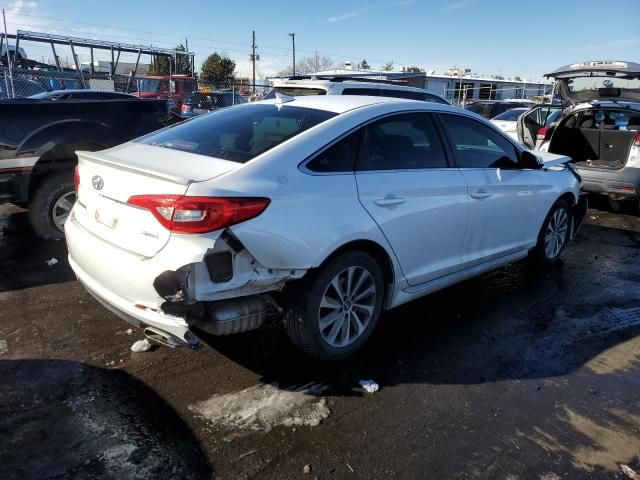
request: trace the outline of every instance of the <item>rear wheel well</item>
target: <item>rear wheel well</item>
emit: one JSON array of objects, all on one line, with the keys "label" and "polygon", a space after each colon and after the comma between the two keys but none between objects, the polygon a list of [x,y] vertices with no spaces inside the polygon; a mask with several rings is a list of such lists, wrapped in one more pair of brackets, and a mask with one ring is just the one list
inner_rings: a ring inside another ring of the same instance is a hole
[{"label": "rear wheel well", "polygon": [[[387,286],[394,283],[394,273],[393,264],[389,255],[384,248],[374,241],[368,240],[356,240],[343,245],[331,253],[318,268],[320,268],[338,255],[350,251],[361,251],[366,253],[374,258],[382,270],[385,286],[385,300],[388,300],[388,296],[391,290]],[[386,301],[384,305],[388,304]]]},{"label": "rear wheel well", "polygon": [[73,159],[50,161],[42,160],[38,161],[34,166],[29,179],[29,186],[28,191],[29,197],[32,197],[42,181],[52,175],[62,172],[67,172],[71,174],[77,162],[77,159]]}]

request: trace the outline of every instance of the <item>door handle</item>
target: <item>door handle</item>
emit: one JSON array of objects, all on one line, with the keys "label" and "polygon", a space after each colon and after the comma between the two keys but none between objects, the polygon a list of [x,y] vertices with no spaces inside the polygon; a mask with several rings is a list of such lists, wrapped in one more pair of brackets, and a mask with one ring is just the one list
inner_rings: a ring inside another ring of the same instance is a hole
[{"label": "door handle", "polygon": [[381,207],[386,207],[398,205],[404,203],[405,203],[406,199],[393,196],[387,196],[387,197],[380,199],[378,199],[374,200],[374,204]]},{"label": "door handle", "polygon": [[613,148],[613,145],[611,144],[605,144],[605,148],[609,148],[607,149]]},{"label": "door handle", "polygon": [[480,190],[469,194],[471,197],[475,199],[484,199],[489,197],[493,194],[492,193],[482,190]]}]

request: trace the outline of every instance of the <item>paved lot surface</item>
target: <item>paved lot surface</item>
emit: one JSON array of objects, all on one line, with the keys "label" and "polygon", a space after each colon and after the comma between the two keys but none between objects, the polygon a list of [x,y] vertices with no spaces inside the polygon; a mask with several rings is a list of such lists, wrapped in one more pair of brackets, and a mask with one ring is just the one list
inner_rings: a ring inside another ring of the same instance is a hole
[{"label": "paved lot surface", "polygon": [[[0,477],[7,479],[80,478],[180,478],[465,479],[469,478],[526,479],[621,479],[620,462],[640,471],[640,219],[592,209],[578,238],[565,253],[561,264],[546,272],[536,272],[519,263],[472,280],[386,314],[366,349],[354,359],[326,366],[299,356],[276,325],[234,337],[210,338],[200,351],[161,349],[132,354],[130,345],[143,336],[96,304],[75,281],[67,263],[64,242],[40,242],[28,231],[25,212],[6,206],[0,212]],[[359,379],[375,379],[382,389],[369,395],[356,385]],[[52,257],[60,261],[53,266],[45,264]]]}]

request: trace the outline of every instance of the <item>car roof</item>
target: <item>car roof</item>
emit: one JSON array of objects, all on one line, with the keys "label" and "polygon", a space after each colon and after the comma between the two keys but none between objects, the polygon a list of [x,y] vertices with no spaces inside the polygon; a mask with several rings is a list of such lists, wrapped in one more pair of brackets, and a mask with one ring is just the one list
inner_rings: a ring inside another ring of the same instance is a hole
[{"label": "car roof", "polygon": [[259,102],[250,103],[245,105],[254,105],[258,103],[280,104],[328,111],[340,114],[358,108],[383,104],[398,104],[399,107],[403,105],[409,108],[417,108],[423,110],[437,110],[462,112],[462,109],[448,105],[432,102],[428,102],[390,97],[386,97],[359,95],[315,95],[309,96],[292,97],[283,96],[278,99],[263,100]]},{"label": "car roof", "polygon": [[311,88],[320,86],[341,85],[349,87],[368,88],[386,88],[425,92],[438,96],[433,94],[426,89],[381,81],[380,83],[373,80],[369,82],[357,80],[335,80],[327,78],[318,78],[316,79],[277,79],[273,80],[273,87],[307,87]]}]

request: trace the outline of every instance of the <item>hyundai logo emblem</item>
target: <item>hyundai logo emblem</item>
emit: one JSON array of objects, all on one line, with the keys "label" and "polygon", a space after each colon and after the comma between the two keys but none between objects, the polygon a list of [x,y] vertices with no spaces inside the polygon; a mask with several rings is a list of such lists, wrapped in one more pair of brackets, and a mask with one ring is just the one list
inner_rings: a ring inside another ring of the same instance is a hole
[{"label": "hyundai logo emblem", "polygon": [[92,177],[92,183],[93,187],[97,190],[101,190],[104,186],[104,182],[101,176],[97,175],[96,175]]}]

